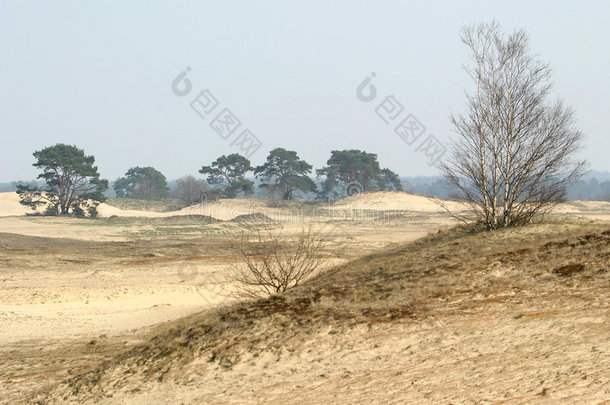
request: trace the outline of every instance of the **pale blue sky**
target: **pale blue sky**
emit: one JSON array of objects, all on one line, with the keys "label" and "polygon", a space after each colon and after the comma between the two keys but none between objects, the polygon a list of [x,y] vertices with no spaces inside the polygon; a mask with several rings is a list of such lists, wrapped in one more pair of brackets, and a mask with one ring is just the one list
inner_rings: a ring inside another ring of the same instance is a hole
[{"label": "pale blue sky", "polygon": [[[356,86],[373,71],[379,99],[391,94],[425,125],[428,133],[445,142],[452,137],[448,114],[462,110],[464,100],[463,91],[470,84],[460,66],[467,58],[467,51],[458,38],[461,25],[497,19],[506,31],[524,27],[530,34],[532,50],[553,67],[556,94],[576,109],[579,125],[587,137],[585,155],[596,170],[610,170],[608,130],[610,126],[610,2],[602,1],[431,1],[170,1],[0,1],[0,135],[2,143],[0,181],[35,178],[32,151],[60,142],[74,144],[95,156],[103,177],[113,180],[132,166],[154,166],[171,179],[192,173],[221,155],[240,151],[208,126],[212,117],[201,119],[188,104],[200,90],[209,89],[220,103],[214,113],[228,107],[242,122],[240,129],[249,128],[263,144],[251,158],[254,165],[261,164],[272,147],[295,149],[301,157],[320,168],[327,161],[331,149],[357,148],[377,153],[382,164],[404,176],[438,174],[426,162],[425,155],[402,141],[374,112],[374,105],[361,102],[356,96]],[[180,98],[171,92],[171,82],[188,65],[193,94]]]}]

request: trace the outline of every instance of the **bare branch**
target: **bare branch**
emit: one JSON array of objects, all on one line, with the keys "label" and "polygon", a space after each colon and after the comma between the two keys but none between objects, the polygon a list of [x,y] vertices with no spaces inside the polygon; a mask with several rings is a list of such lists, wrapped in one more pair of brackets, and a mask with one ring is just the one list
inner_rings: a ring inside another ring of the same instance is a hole
[{"label": "bare branch", "polygon": [[462,40],[470,49],[472,65],[463,67],[475,84],[477,91],[467,94],[467,110],[465,114],[450,117],[458,139],[453,145],[453,153],[442,167],[443,174],[460,192],[460,197],[471,205],[473,217],[490,229],[518,225],[529,222],[536,214],[549,211],[564,198],[566,185],[580,177],[586,168],[586,162],[575,160],[574,155],[581,147],[583,134],[574,127],[574,112],[559,102],[552,104],[547,101],[552,87],[550,68],[529,53],[527,34],[520,29],[507,37],[501,33],[499,25],[495,22],[468,27],[462,29]]},{"label": "bare branch", "polygon": [[318,270],[325,264],[327,259],[323,254],[324,242],[313,234],[310,228],[304,229],[299,233],[294,241],[289,241],[287,236],[283,235],[283,228],[263,230],[259,229],[245,231],[231,241],[230,248],[239,259],[239,263],[231,266],[231,280],[237,284],[237,296],[251,298],[280,293],[298,285]]}]

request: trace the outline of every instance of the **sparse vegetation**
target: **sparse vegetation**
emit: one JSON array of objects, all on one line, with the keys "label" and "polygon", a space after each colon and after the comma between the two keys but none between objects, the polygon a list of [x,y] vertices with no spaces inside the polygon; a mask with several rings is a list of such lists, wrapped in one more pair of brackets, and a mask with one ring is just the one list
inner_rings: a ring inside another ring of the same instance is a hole
[{"label": "sparse vegetation", "polygon": [[326,260],[323,254],[324,242],[312,232],[311,227],[302,230],[293,242],[288,236],[282,234],[282,227],[277,228],[251,229],[243,232],[231,240],[230,248],[239,259],[239,263],[232,265],[231,281],[237,283],[237,295],[242,297],[255,298],[268,295],[279,294],[299,285],[323,266]]},{"label": "sparse vegetation", "polygon": [[[408,395],[426,398],[430,386],[438,387],[438,403],[451,398],[453,391],[442,388],[450,381],[476,385],[482,372],[490,379],[482,389],[467,392],[472,396],[504,400],[507,389],[514,389],[514,377],[528,386],[513,392],[512,396],[536,399],[529,386],[541,390],[538,375],[557,375],[558,371],[578,366],[580,373],[565,373],[544,383],[553,398],[563,398],[562,388],[581,381],[584,372],[590,381],[587,396],[604,389],[607,362],[603,347],[607,334],[603,324],[590,319],[606,312],[605,295],[608,285],[608,255],[610,232],[605,225],[568,221],[560,221],[485,234],[473,234],[463,227],[433,235],[408,245],[370,255],[318,275],[287,293],[253,301],[239,302],[164,324],[150,331],[143,343],[131,347],[100,365],[84,370],[32,397],[44,404],[66,397],[83,401],[140,392],[151,380],[174,385],[186,377],[209,378],[217,372],[222,373],[221,389],[235,395],[241,378],[252,382],[252,375],[244,375],[241,366],[264,368],[265,378],[284,372],[263,367],[269,357],[290,364],[309,352],[332,357],[330,364],[316,363],[302,371],[303,382],[339,367],[351,367],[344,360],[352,351],[336,344],[354,335],[363,340],[362,350],[391,355],[387,362],[362,358],[367,367],[377,364],[391,370],[407,368],[413,375],[426,381],[426,387],[414,387]],[[141,241],[137,244],[90,246],[87,251],[74,250],[86,259],[106,251],[121,258],[143,257],[137,265],[158,261],[177,260],[176,251],[191,252],[199,243]],[[431,370],[429,356],[449,356],[452,360]],[[576,265],[579,271],[556,275],[557,267]],[[167,256],[147,257],[145,253],[155,246]],[[404,375],[374,374],[398,383]],[[587,339],[565,339],[564,333],[570,330]],[[405,341],[394,350],[375,348],[379,345],[395,344]],[[64,251],[72,242],[64,242],[55,247]],[[442,371],[445,378],[437,382],[433,376]],[[4,244],[23,244],[9,237]],[[112,347],[113,342],[103,339],[103,347]],[[476,371],[464,376],[464,366]],[[391,395],[380,390],[376,395],[381,398]],[[500,360],[505,367],[500,371],[495,371]],[[359,339],[344,344],[359,345]],[[350,365],[357,371],[363,364]],[[405,327],[413,336],[404,336]],[[44,239],[31,242],[44,245]],[[27,254],[17,250],[13,255]]]},{"label": "sparse vegetation", "polygon": [[[455,22],[489,17],[489,6],[443,3],[442,7],[396,1],[331,4],[327,2],[190,2],[176,5],[169,2],[89,2],[86,7],[66,0],[52,3],[7,1],[0,6],[2,91],[0,117],[5,146],[4,180],[37,176],[34,181],[0,183],[0,404],[412,404],[610,403],[610,201],[610,172],[586,172],[587,160],[604,167],[604,131],[610,124],[603,102],[607,97],[607,35],[610,4],[496,4],[493,8],[504,22],[527,20],[537,43],[531,48],[526,30],[504,33],[497,22],[465,26],[460,34],[471,58],[462,66],[469,79],[462,108],[449,95],[462,86],[455,53]],[[556,63],[562,86],[583,113],[577,126],[575,110],[554,97],[550,66],[537,55],[538,48]],[[50,139],[80,140],[98,159],[75,146],[61,143],[35,150]],[[35,170],[19,161],[33,151]],[[110,186],[101,176],[107,169],[117,179]],[[592,134],[586,149],[583,133]]]},{"label": "sparse vegetation", "polygon": [[172,191],[171,194],[173,198],[179,201],[186,206],[190,206],[197,203],[200,203],[206,199],[206,192],[209,188],[205,182],[190,175],[187,175],[177,180],[175,187]]},{"label": "sparse vegetation", "polygon": [[128,198],[119,198],[109,197],[106,201],[107,204],[124,210],[133,210],[157,212],[168,212],[180,210],[184,206],[172,199],[151,200],[147,200]]}]

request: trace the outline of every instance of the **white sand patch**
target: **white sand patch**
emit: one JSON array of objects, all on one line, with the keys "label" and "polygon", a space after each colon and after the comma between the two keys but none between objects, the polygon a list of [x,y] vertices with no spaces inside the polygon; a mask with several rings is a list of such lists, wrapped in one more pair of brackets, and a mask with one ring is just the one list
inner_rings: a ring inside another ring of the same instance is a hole
[{"label": "white sand patch", "polygon": [[[349,208],[361,210],[384,210],[388,211],[393,210],[409,211],[431,213],[443,213],[446,211],[433,199],[425,196],[415,195],[404,192],[376,192],[372,193],[363,193],[342,199],[333,204],[331,208],[338,209],[342,209]],[[447,201],[445,202],[450,209],[459,210],[463,209],[464,205],[459,203]]]},{"label": "white sand patch", "polygon": [[30,208],[19,203],[19,195],[15,192],[5,192],[0,194],[0,216],[22,216],[35,211]]}]

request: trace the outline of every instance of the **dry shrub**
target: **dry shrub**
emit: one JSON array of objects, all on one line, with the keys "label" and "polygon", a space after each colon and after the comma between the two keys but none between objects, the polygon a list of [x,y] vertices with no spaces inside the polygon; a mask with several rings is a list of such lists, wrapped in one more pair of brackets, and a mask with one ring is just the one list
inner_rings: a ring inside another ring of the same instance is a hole
[{"label": "dry shrub", "polygon": [[552,272],[561,276],[570,276],[576,273],[584,272],[585,268],[586,267],[582,264],[570,264],[555,269],[554,271]]},{"label": "dry shrub", "polygon": [[288,289],[296,286],[322,267],[328,259],[323,255],[324,241],[313,234],[311,227],[301,230],[294,240],[285,235],[283,227],[275,229],[250,229],[231,239],[230,248],[239,258],[239,262],[231,266],[231,281],[235,282],[237,288],[235,296],[251,298],[282,293]]}]

